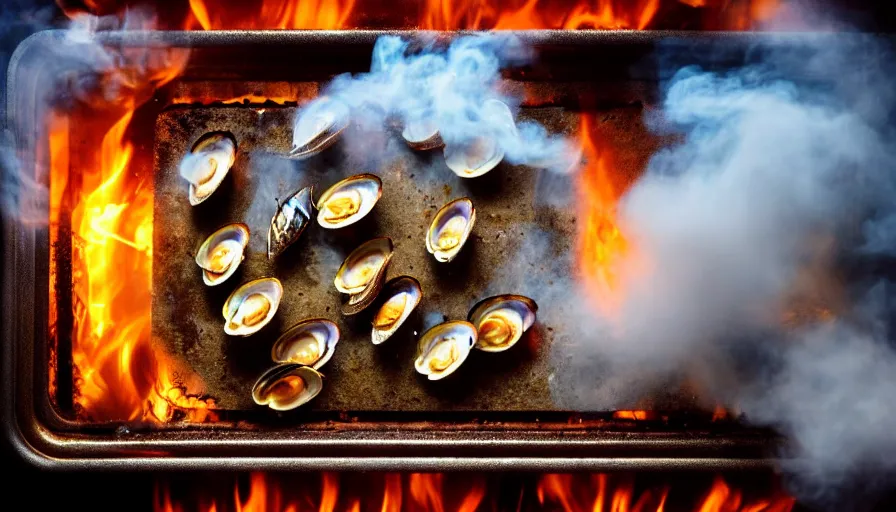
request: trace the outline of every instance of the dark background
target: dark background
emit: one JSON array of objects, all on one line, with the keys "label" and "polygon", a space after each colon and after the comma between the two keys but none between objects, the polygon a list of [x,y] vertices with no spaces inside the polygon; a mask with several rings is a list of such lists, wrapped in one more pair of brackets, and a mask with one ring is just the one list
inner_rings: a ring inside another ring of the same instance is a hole
[{"label": "dark background", "polygon": [[[180,474],[101,472],[87,473],[49,472],[34,468],[18,456],[4,436],[0,453],[0,466],[7,481],[2,486],[6,508],[17,502],[33,510],[89,509],[94,510],[153,510],[154,483],[161,477],[182,493],[189,493],[191,488],[213,489],[216,496],[230,497],[235,482],[245,489],[249,486],[247,474],[200,474],[196,473]],[[18,44],[31,33],[48,28],[64,26],[67,19],[61,8],[49,0],[0,0],[0,67],[3,71],[2,92],[5,96],[5,74],[9,56]],[[827,12],[837,12],[837,17],[862,31],[893,32],[896,27],[896,2],[886,1],[879,2],[842,0],[837,2],[827,2]],[[538,478],[534,475],[502,474],[489,476],[488,483],[489,492],[499,495],[495,504],[500,508],[513,508],[520,489],[533,490]],[[703,493],[711,481],[711,475],[642,475],[647,480],[661,479],[679,487],[691,487],[697,496]],[[175,0],[160,10],[162,26],[177,26],[188,8],[187,0]],[[769,475],[741,475],[732,478],[748,486],[751,481],[763,484],[769,480]],[[98,1],[99,5],[111,12],[124,2]],[[67,10],[83,7],[79,2],[62,0]],[[878,510],[895,510],[896,505],[878,501]],[[0,98],[0,110],[5,127],[5,97]],[[305,479],[297,473],[282,479]],[[371,498],[379,503],[381,493]],[[10,399],[10,393],[4,393],[4,399]]]}]

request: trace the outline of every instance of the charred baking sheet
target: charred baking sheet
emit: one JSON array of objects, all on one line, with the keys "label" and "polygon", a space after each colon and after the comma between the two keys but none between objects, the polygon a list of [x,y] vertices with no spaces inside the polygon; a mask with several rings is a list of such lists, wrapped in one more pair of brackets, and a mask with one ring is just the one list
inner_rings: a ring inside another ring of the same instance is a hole
[{"label": "charred baking sheet", "polygon": [[[568,362],[550,352],[553,343],[574,343],[575,332],[548,303],[540,303],[539,321],[513,349],[498,354],[475,351],[456,373],[443,381],[431,382],[415,372],[413,365],[418,335],[429,326],[447,319],[465,319],[471,306],[484,297],[499,293],[522,293],[541,300],[539,278],[549,279],[574,244],[575,218],[567,178],[544,179],[536,170],[503,164],[483,177],[470,180],[457,177],[445,166],[441,151],[412,152],[395,133],[376,132],[348,138],[310,160],[294,161],[277,156],[289,150],[294,109],[238,107],[173,108],[162,113],[156,123],[154,250],[152,322],[154,339],[182,358],[201,378],[222,409],[255,409],[249,392],[257,376],[272,364],[269,351],[278,334],[301,319],[324,317],[338,323],[343,335],[332,360],[321,369],[325,376],[324,390],[310,405],[310,409],[326,411],[546,411],[563,409],[551,397],[551,380]],[[421,282],[425,297],[413,315],[394,337],[378,347],[370,343],[370,312],[344,318],[332,279],[344,256],[359,244],[378,235],[392,237],[396,248],[387,277],[409,274]],[[317,194],[346,175],[371,172],[383,179],[383,195],[371,214],[357,224],[340,230],[323,230],[313,221],[298,242],[272,263],[265,257],[266,235],[278,198],[312,184]],[[177,163],[200,135],[216,130],[231,131],[238,142],[236,162],[219,190],[207,201],[192,208],[187,199],[187,183],[178,175]],[[274,275],[282,281],[285,294],[275,319],[260,332],[245,339],[225,335],[221,308],[229,293],[243,281]],[[221,225],[232,222],[246,222],[251,233],[247,257],[236,274],[221,286],[205,287],[193,258],[202,239]],[[425,250],[424,235],[435,212],[449,200],[468,195],[478,211],[473,236],[453,263],[439,263]],[[537,119],[552,132],[575,133],[579,115],[554,107],[525,109],[520,116]],[[534,242],[545,246],[537,260],[524,254]]]}]

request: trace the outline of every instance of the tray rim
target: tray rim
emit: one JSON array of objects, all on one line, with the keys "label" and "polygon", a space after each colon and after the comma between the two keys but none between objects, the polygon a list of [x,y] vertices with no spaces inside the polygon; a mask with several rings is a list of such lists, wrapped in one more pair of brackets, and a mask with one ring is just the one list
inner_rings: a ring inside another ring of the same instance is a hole
[{"label": "tray rim", "polygon": [[[129,433],[120,429],[121,424],[85,425],[64,419],[50,404],[45,360],[48,287],[36,281],[38,275],[47,275],[49,230],[45,227],[24,225],[4,216],[3,223],[3,336],[2,383],[13,396],[2,404],[3,435],[21,459],[38,468],[59,470],[260,469],[283,470],[406,470],[429,471],[473,470],[604,471],[631,470],[768,470],[776,466],[770,455],[783,441],[759,428],[735,434],[690,431],[668,432],[627,432],[595,431],[548,433],[541,431],[385,431],[335,432],[322,439],[319,431],[260,431],[194,426],[176,426]],[[330,31],[107,32],[98,37],[107,44],[212,47],[236,45],[291,45],[318,44],[371,46],[379,35],[419,36],[419,31],[348,30]],[[763,37],[747,33],[617,31],[516,31],[521,38],[538,45],[631,45],[649,47],[661,41],[678,40],[710,44],[750,45]],[[42,44],[59,42],[64,31],[50,30],[36,33],[20,44],[11,58],[7,78],[7,100],[4,121],[8,130],[20,129],[13,121],[18,116],[38,115],[37,88],[28,84],[47,78],[49,67],[41,67],[36,75],[22,77],[22,64],[38,54]],[[34,154],[36,138],[12,131],[17,150],[23,155]],[[435,33],[448,38],[472,32]],[[807,37],[831,37],[821,33]],[[808,35],[795,34],[800,41]],[[786,39],[795,35],[777,34]]]}]

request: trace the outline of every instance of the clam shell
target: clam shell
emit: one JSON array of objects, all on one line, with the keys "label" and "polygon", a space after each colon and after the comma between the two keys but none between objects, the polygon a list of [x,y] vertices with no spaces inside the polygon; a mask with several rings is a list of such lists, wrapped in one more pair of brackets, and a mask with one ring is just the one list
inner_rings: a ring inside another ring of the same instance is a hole
[{"label": "clam shell", "polygon": [[450,321],[435,326],[424,333],[419,340],[415,368],[418,373],[426,375],[429,380],[440,380],[453,373],[465,361],[477,339],[477,332],[474,325],[465,321]]},{"label": "clam shell", "polygon": [[350,111],[348,106],[341,101],[329,97],[323,96],[309,103],[298,114],[294,125],[293,138],[293,147],[287,156],[292,159],[304,159],[319,153],[333,144],[348,125],[350,118]]},{"label": "clam shell", "polygon": [[277,211],[272,218],[267,241],[267,253],[269,259],[273,259],[298,240],[310,221],[313,213],[312,195],[314,187],[305,187],[291,195],[285,202],[277,204]]},{"label": "clam shell", "polygon": [[235,160],[237,144],[233,135],[227,132],[211,132],[202,136],[193,146],[190,151],[181,161],[179,165],[179,174],[189,182],[189,201],[191,205],[195,206],[208,199],[221,184],[229,171]]},{"label": "clam shell", "polygon": [[373,208],[382,194],[382,181],[378,176],[371,174],[358,174],[339,181],[326,190],[317,201],[317,221],[320,226],[330,230],[345,227],[357,222],[367,215]]},{"label": "clam shell", "polygon": [[383,294],[386,298],[374,316],[372,329],[371,340],[373,344],[377,345],[382,343],[392,336],[401,326],[417,306],[422,298],[422,288],[418,280],[409,276],[400,276],[391,280],[385,285]]},{"label": "clam shell", "polygon": [[403,138],[411,149],[420,151],[424,151],[442,147],[444,144],[439,133],[437,124],[431,121],[409,121],[404,126],[402,133]]},{"label": "clam shell", "polygon": [[273,361],[279,363],[296,363],[311,367],[316,370],[322,367],[332,356],[340,337],[340,332],[336,324],[326,319],[316,318],[299,322],[283,333],[273,345],[271,353]]},{"label": "clam shell", "polygon": [[264,372],[257,380],[252,389],[252,398],[257,405],[266,405],[270,408],[277,411],[286,411],[294,409],[308,402],[318,395],[322,389],[323,385],[322,375],[316,370],[307,366],[291,363],[276,366]]},{"label": "clam shell", "polygon": [[[262,278],[245,283],[233,291],[222,308],[222,313],[225,319],[224,333],[235,336],[248,336],[257,332],[270,322],[279,306],[283,291],[280,281],[275,278]],[[244,322],[247,316],[252,318],[252,322],[248,324]]]},{"label": "clam shell", "polygon": [[209,286],[215,286],[224,282],[234,273],[245,257],[245,249],[249,240],[249,228],[243,223],[234,223],[223,226],[207,237],[199,249],[195,258],[196,263],[202,270],[202,275],[204,283]]},{"label": "clam shell", "polygon": [[445,145],[444,154],[446,165],[456,174],[461,177],[470,178],[481,176],[495,168],[504,158],[504,152],[501,142],[518,136],[513,115],[509,107],[501,101],[494,99],[488,99],[481,105],[479,115],[483,119],[483,123],[490,128],[489,133],[480,134],[464,141],[459,141]]},{"label": "clam shell", "polygon": [[372,304],[382,288],[388,265],[393,253],[393,245],[391,239],[384,237],[369,240],[350,253],[343,262],[334,279],[334,284],[340,292],[350,296],[341,306],[344,315],[353,315],[362,311]]},{"label": "clam shell", "polygon": [[[478,338],[475,348],[487,352],[499,352],[507,350],[517,343],[525,332],[535,323],[538,306],[532,299],[520,295],[506,294],[490,297],[482,300],[475,304],[468,315],[468,319],[477,329]],[[486,323],[495,327],[489,329]]]},{"label": "clam shell", "polygon": [[473,178],[481,176],[493,169],[503,160],[504,152],[500,147],[496,139],[489,136],[479,136],[461,144],[445,144],[444,153],[446,165],[457,175],[464,178]]},{"label": "clam shell", "polygon": [[452,201],[442,207],[435,215],[427,233],[426,242],[426,249],[440,262],[450,262],[456,257],[466,242],[473,228],[475,221],[475,209],[470,198],[463,197]]}]

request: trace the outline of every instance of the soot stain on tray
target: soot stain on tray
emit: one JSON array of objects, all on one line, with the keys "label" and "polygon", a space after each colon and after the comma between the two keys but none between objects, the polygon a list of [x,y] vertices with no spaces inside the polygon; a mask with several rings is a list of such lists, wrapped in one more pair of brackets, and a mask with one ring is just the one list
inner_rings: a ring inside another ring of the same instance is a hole
[{"label": "soot stain on tray", "polygon": [[[547,378],[560,369],[547,353],[559,327],[537,323],[516,346],[503,353],[473,352],[456,374],[433,383],[413,370],[418,338],[434,318],[466,319],[469,308],[501,283],[493,283],[496,271],[523,245],[531,225],[553,230],[562,246],[572,244],[568,206],[536,205],[537,172],[503,163],[483,177],[467,181],[452,174],[437,151],[421,154],[410,151],[394,138],[372,143],[395,158],[372,157],[366,161],[355,161],[340,143],[307,160],[296,162],[276,157],[288,145],[295,108],[267,108],[262,115],[253,108],[171,108],[157,119],[156,134],[153,301],[152,334],[195,370],[221,408],[243,410],[255,407],[249,392],[257,377],[271,365],[270,348],[280,333],[298,321],[318,316],[337,323],[342,335],[333,358],[320,370],[325,376],[324,390],[308,407],[314,410],[343,411],[554,410]],[[393,337],[377,347],[370,342],[371,309],[351,318],[340,314],[341,298],[332,280],[344,257],[362,242],[378,236],[392,237],[395,250],[387,278],[408,274],[420,280],[424,296],[418,308]],[[276,202],[303,187],[314,185],[314,199],[337,180],[362,172],[373,172],[383,180],[383,195],[369,216],[354,225],[340,230],[322,229],[313,218],[299,240],[272,263],[265,254],[267,232]],[[177,172],[178,161],[200,135],[214,130],[231,131],[238,141],[237,160],[221,187],[204,203],[192,208],[187,201],[187,185]],[[229,293],[248,280],[272,276],[282,280],[284,295],[274,320],[257,334],[243,338],[226,336],[221,308]],[[245,222],[250,228],[250,241],[245,261],[231,278],[215,288],[203,285],[194,252],[209,233],[229,222]],[[470,196],[478,215],[470,240],[453,262],[439,263],[425,250],[425,235],[435,212],[451,199]],[[566,131],[577,122],[577,114],[550,108],[533,113],[552,131]],[[500,293],[522,293],[509,287]]]}]

